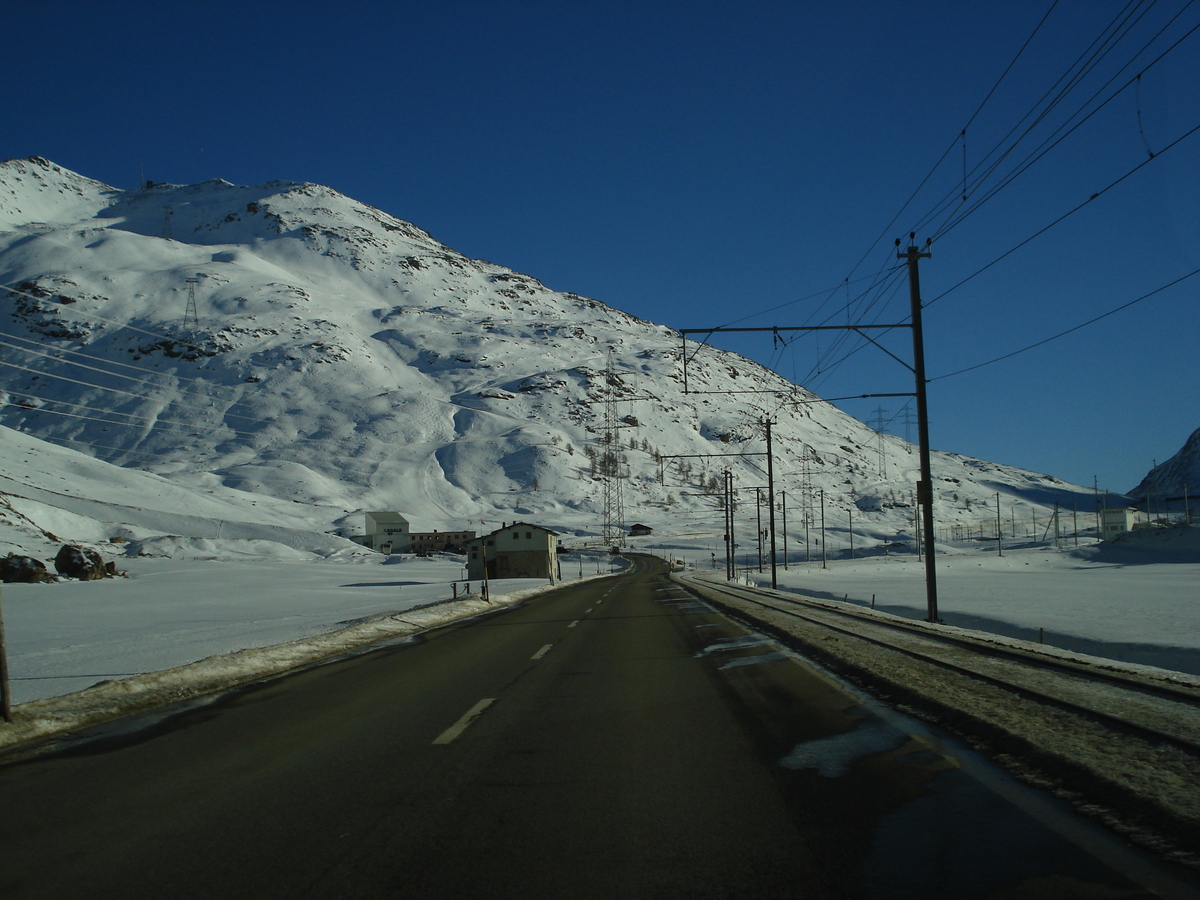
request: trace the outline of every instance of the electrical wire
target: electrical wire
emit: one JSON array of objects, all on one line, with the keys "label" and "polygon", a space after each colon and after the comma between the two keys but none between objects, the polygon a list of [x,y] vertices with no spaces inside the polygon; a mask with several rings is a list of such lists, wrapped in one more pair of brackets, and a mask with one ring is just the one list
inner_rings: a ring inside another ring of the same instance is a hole
[{"label": "electrical wire", "polygon": [[[36,374],[40,376],[58,379],[74,384],[151,402],[162,402],[162,397],[154,397],[74,379],[67,376],[35,369],[0,359],[0,365]],[[275,426],[275,421],[236,415],[225,411],[221,418],[237,419],[243,422],[265,426]],[[68,401],[59,400],[55,398],[36,395],[21,394],[50,403],[64,403],[71,405]],[[242,431],[230,428],[230,432],[239,436],[256,436],[257,433]],[[289,439],[299,441],[317,440],[316,439],[298,436]],[[90,409],[108,414],[115,414],[110,410],[91,407]],[[157,421],[152,418],[145,418],[144,421]],[[132,425],[132,423],[111,423],[107,424],[121,424]],[[198,424],[185,427],[202,427]],[[53,412],[39,409],[35,411]],[[130,415],[122,413],[114,413],[120,415]]]},{"label": "electrical wire", "polygon": [[979,364],[928,379],[929,383],[962,374],[1008,359],[1056,340],[1072,333],[1143,301],[1200,273],[1200,267],[1178,278],[1137,298],[1052,336],[1022,348]]},{"label": "electrical wire", "polygon": [[851,275],[874,248],[891,233],[894,226],[904,212],[932,177],[977,117],[1034,38],[1057,5],[1058,0],[1053,0],[1048,10],[1042,17],[971,116],[909,197],[872,243],[859,261],[851,270]]},{"label": "electrical wire", "polygon": [[[851,278],[856,271],[892,229],[908,207],[940,167],[959,140],[957,135],[889,222],[850,270],[841,285],[830,289],[822,290],[728,322],[718,327],[725,328],[809,300],[824,296],[827,300],[834,295],[839,287],[850,284],[856,284],[864,280],[878,281],[881,273],[861,278]],[[1058,4],[1058,0],[1052,0],[1048,9],[1014,55],[960,131],[965,132],[979,115],[1016,64]],[[824,303],[810,315],[809,321],[820,312]],[[849,300],[846,306],[847,311],[850,305]]]},{"label": "electrical wire", "polygon": [[1161,158],[1167,152],[1200,130],[1200,125],[1196,125],[1167,145],[1154,156],[1144,160],[1078,205],[1052,221],[979,269],[929,301],[923,304],[922,308],[927,308],[984,272],[1022,247],[1034,240],[1118,185],[1150,163]]},{"label": "electrical wire", "polygon": [[[1090,73],[1132,28],[1141,17],[1130,23],[1130,19],[1144,0],[1137,0],[1127,5],[1101,32],[1054,83],[972,169],[972,173],[978,172],[992,156],[999,153],[999,157],[987,167],[982,175],[977,177],[970,188],[963,187],[963,197],[976,192],[986,180],[1049,113],[1064,101],[1086,75]],[[959,192],[956,188],[947,192],[935,207],[911,227],[909,231],[920,231],[950,203],[955,203]],[[1032,116],[1032,121],[1006,149],[1005,144]],[[1038,109],[1045,103],[1045,107],[1039,114]],[[1146,49],[1147,43],[1134,58]],[[1123,26],[1124,33],[1116,36]],[[1140,14],[1145,16],[1149,6]],[[1066,87],[1058,88],[1066,80]]]},{"label": "electrical wire", "polygon": [[[1129,61],[1100,88],[1077,110],[997,184],[965,210],[960,213],[956,211],[934,232],[933,240],[939,239],[960,224],[1052,150],[1110,103],[1132,86],[1136,88],[1142,76],[1200,28],[1199,22],[1076,123],[1067,128],[1068,124],[1085,109],[1131,65],[1142,52],[1155,40],[1182,14],[1183,9]],[[1146,145],[1150,157],[1156,156]],[[1187,5],[1192,6],[1192,0]]]},{"label": "electrical wire", "polygon": [[[96,362],[100,362],[110,366],[127,369],[143,374],[147,373],[145,366],[137,366],[67,348],[57,348],[52,352],[41,352],[37,354],[69,364],[80,365],[64,356],[77,356]],[[204,385],[209,389],[228,390],[232,395],[236,394],[236,388],[199,378],[172,373],[162,377],[169,377],[177,381],[188,382]],[[160,386],[157,382],[105,370],[95,369],[111,376],[127,378],[152,386]],[[19,341],[40,348],[44,346],[42,342],[16,335],[5,335],[4,338],[9,341]],[[0,341],[0,345],[9,346],[15,349],[30,352],[26,348],[18,347]]]},{"label": "electrical wire", "polygon": [[[97,314],[89,312],[87,317],[103,322],[134,332],[161,339],[184,342],[178,338],[170,337],[166,335],[138,328],[118,320],[106,318]],[[51,302],[69,308],[74,305],[46,297],[38,297],[12,286],[0,285],[0,289],[24,296],[39,302]]]},{"label": "electrical wire", "polygon": [[[164,386],[159,383],[118,372],[112,372],[104,369],[67,359],[63,359],[53,352],[49,352],[23,347],[0,340],[0,347],[5,347],[34,356],[59,362],[111,377],[127,379],[152,388]],[[186,379],[195,383],[210,384],[197,379]],[[226,386],[213,384],[212,386],[232,390]],[[88,357],[99,361],[108,362],[101,358],[93,357]],[[114,361],[113,365],[123,365]],[[145,369],[137,369],[144,373]],[[235,400],[240,398],[229,397]]]}]

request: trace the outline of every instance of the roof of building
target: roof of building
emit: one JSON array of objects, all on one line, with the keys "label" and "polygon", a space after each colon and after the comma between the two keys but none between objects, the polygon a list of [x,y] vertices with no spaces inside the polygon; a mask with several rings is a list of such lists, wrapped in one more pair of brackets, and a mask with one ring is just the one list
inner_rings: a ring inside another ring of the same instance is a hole
[{"label": "roof of building", "polygon": [[560,533],[544,527],[524,522],[513,522],[505,525],[498,529],[483,535],[478,536],[473,540],[477,540],[517,528],[535,529],[556,536]]},{"label": "roof of building", "polygon": [[401,522],[405,524],[409,524],[409,520],[399,512],[393,511],[367,511],[363,514],[377,522],[390,522],[392,523]]}]

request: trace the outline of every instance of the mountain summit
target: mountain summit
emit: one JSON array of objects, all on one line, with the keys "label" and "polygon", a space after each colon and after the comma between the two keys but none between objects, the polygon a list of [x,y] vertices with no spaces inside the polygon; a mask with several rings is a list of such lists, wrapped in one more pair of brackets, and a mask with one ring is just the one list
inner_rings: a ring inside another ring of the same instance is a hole
[{"label": "mountain summit", "polygon": [[[752,509],[765,467],[764,448],[760,421],[773,418],[778,483],[797,522],[823,490],[829,521],[882,541],[911,529],[911,501],[918,475],[916,454],[908,443],[873,430],[778,375],[738,355],[688,343],[688,392],[684,392],[680,334],[585,297],[549,289],[535,278],[452,250],[412,224],[316,184],[280,182],[248,187],[217,180],[193,185],[149,184],[131,192],[115,189],[35,157],[0,164],[0,291],[5,338],[0,339],[0,424],[124,467],[138,468],[192,488],[218,487],[305,504],[316,527],[354,529],[363,509],[398,509],[436,528],[531,517],[557,529],[596,532],[601,524],[606,400],[619,420],[620,471],[628,520],[681,530],[718,527],[717,474],[729,466]],[[1052,478],[950,454],[935,454],[935,492],[941,524],[978,522],[1000,496],[1005,515],[1092,496]]]}]

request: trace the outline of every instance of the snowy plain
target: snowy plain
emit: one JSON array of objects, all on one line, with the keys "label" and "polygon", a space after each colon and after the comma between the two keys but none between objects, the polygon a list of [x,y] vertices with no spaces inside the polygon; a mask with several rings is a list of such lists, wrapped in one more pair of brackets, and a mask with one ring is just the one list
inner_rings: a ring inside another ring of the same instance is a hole
[{"label": "snowy plain", "polygon": [[[15,703],[74,693],[101,682],[166,670],[210,657],[321,638],[371,622],[385,622],[411,611],[479,591],[479,583],[466,582],[461,558],[359,555],[300,559],[247,558],[233,555],[240,542],[210,542],[211,558],[136,557],[117,560],[127,577],[91,582],[4,585],[3,606]],[[1008,548],[1003,554],[964,546],[938,548],[939,615],[947,623],[1122,661],[1200,675],[1200,526],[1190,526],[1127,534],[1122,541],[1057,550],[1050,546]],[[912,555],[800,562],[778,569],[779,588],[822,599],[848,602],[911,618],[925,618],[925,565]],[[610,572],[610,559],[594,554],[568,554],[561,560],[564,580]],[[492,600],[548,586],[545,579],[514,579],[492,583]],[[769,567],[745,574],[749,582],[770,585]],[[262,660],[243,652],[236,667],[251,670]]]},{"label": "snowy plain", "polygon": [[[373,553],[339,560],[209,559],[130,558],[117,560],[124,577],[92,582],[65,580],[56,584],[5,584],[2,596],[13,702],[17,704],[84,690],[100,682],[151,674],[216,656],[272,647],[347,632],[346,648],[360,641],[355,626],[393,623],[398,634],[407,631],[404,612],[445,606],[436,623],[479,609],[446,603],[471,591],[478,598],[480,582],[466,582],[462,558],[401,556],[383,557]],[[546,579],[507,579],[490,583],[490,597],[495,604],[549,585]],[[610,561],[585,554],[582,565],[584,577],[610,571]],[[249,674],[263,662],[263,655],[241,652],[235,667]],[[563,559],[564,580],[578,579],[581,559],[577,554]]]},{"label": "snowy plain", "polygon": [[[939,546],[936,561],[939,618],[947,624],[1045,644],[1092,656],[1200,675],[1200,526],[1175,526],[1127,533],[1110,542],[1055,547],[1051,544],[1017,545],[998,552],[994,541],[984,545],[965,542]],[[823,567],[818,555],[776,571],[778,588],[808,596],[866,606],[907,618],[926,619],[928,610],[924,562],[911,555],[831,560]],[[769,566],[745,573],[748,583],[770,586]]]}]

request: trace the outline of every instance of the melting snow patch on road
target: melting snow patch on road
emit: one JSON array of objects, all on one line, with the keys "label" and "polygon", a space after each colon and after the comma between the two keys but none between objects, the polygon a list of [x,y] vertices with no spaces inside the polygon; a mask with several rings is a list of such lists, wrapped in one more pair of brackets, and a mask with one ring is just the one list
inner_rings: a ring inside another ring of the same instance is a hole
[{"label": "melting snow patch on road", "polygon": [[781,650],[775,650],[764,653],[736,658],[718,667],[723,670],[742,666],[763,664],[781,661],[788,659],[790,655],[787,651]]},{"label": "melting snow patch on road", "polygon": [[873,719],[863,721],[856,729],[843,734],[798,744],[789,755],[779,761],[780,766],[796,770],[816,768],[820,775],[829,778],[843,777],[860,760],[899,748],[909,739],[909,735],[881,721]]},{"label": "melting snow patch on road", "polygon": [[696,653],[697,657],[707,656],[714,653],[745,649],[773,644],[773,640],[765,635],[756,633],[723,640],[712,644]]}]

